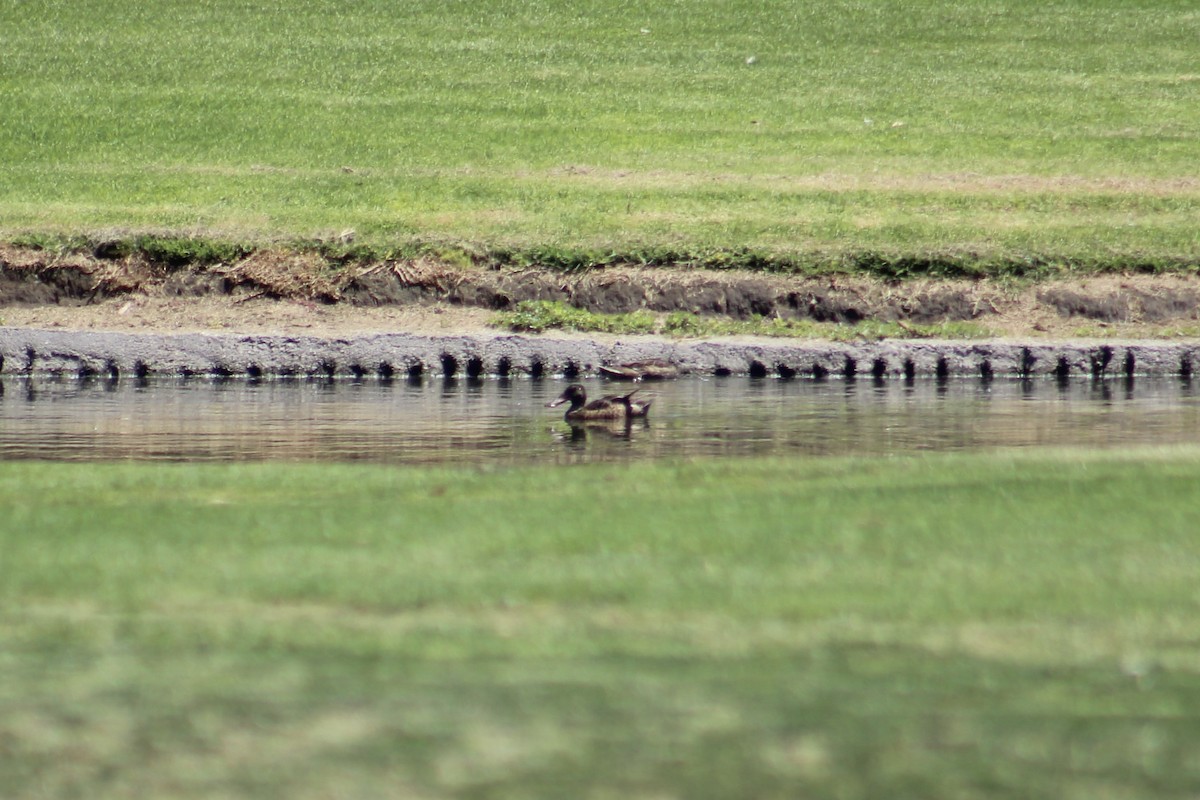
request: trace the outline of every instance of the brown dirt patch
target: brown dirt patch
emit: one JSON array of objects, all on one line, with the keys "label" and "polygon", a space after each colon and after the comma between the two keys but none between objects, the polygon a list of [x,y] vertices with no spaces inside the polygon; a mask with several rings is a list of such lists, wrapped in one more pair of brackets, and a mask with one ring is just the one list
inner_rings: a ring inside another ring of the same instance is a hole
[{"label": "brown dirt patch", "polygon": [[980,280],[912,280],[897,282],[837,275],[816,278],[732,271],[615,267],[571,273],[532,269],[490,269],[461,267],[424,259],[345,265],[327,261],[318,254],[262,250],[237,263],[171,269],[139,257],[105,258],[87,254],[60,256],[30,249],[0,245],[0,317],[5,325],[116,330],[295,332],[333,336],[371,331],[466,333],[484,330],[496,310],[511,309],[524,300],[554,300],[605,313],[645,310],[663,314],[681,311],[712,317],[805,319],[830,323],[853,323],[869,320],[916,323],[970,321],[996,336],[1119,336],[1123,337],[1200,336],[1200,279],[1184,275],[1113,275],[1022,284]]}]

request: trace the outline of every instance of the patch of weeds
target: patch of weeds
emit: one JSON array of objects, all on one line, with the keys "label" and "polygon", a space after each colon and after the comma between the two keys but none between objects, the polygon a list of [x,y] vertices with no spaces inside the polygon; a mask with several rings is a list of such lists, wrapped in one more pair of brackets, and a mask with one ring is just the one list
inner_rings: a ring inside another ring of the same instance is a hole
[{"label": "patch of weeds", "polygon": [[361,241],[352,236],[341,235],[315,238],[293,238],[284,242],[281,249],[302,254],[316,254],[326,261],[342,265],[354,263],[361,264],[370,264],[388,261],[410,253],[413,249],[402,245],[386,244],[375,241]]},{"label": "patch of weeds", "polygon": [[92,249],[95,257],[106,259],[121,259],[132,255],[134,251],[134,243],[128,239],[104,239],[92,242]]},{"label": "patch of weeds", "polygon": [[173,268],[195,265],[233,262],[247,255],[249,251],[243,246],[230,242],[196,238],[186,238],[147,236],[140,236],[135,239],[133,244],[136,251],[142,253],[148,260]]},{"label": "patch of weeds", "polygon": [[480,265],[493,266],[500,262],[495,256],[481,247],[464,241],[433,241],[418,239],[412,239],[401,242],[343,245],[337,242],[319,242],[312,247],[328,260],[345,261],[356,260],[363,263],[402,260],[431,260],[447,267],[466,270]]},{"label": "patch of weeds", "polygon": [[893,255],[869,251],[849,254],[844,258],[851,272],[865,273],[889,280],[900,280],[916,278],[977,278],[988,272],[998,269],[1003,272],[1013,271],[1011,267],[1000,265],[989,265],[972,255],[943,254]]},{"label": "patch of weeds", "polygon": [[321,240],[301,249],[311,250],[321,256],[324,260],[340,264],[355,263],[369,263],[384,260],[377,248],[367,245],[336,240]]},{"label": "patch of weeds", "polygon": [[569,273],[608,266],[618,263],[624,263],[624,259],[614,252],[609,251],[584,249],[580,250],[550,246],[543,246],[512,253],[505,253],[499,258],[502,262],[506,261],[516,266],[545,268]]},{"label": "patch of weeds", "polygon": [[788,273],[811,269],[811,265],[783,255],[740,248],[735,249],[681,250],[669,247],[638,246],[616,249],[583,249],[553,246],[542,246],[519,249],[493,249],[480,257],[495,266],[508,267],[552,269],[565,272],[575,272],[612,266],[679,267],[722,270],[741,269],[777,273]]},{"label": "patch of weeds", "polygon": [[1111,338],[1119,336],[1120,332],[1116,329],[1094,325],[1086,325],[1074,329],[1071,333],[1073,338],[1096,339]]},{"label": "patch of weeds", "polygon": [[1184,325],[1165,329],[1160,336],[1167,338],[1200,338],[1200,325]]},{"label": "patch of weeds", "polygon": [[681,337],[700,336],[706,333],[705,323],[697,315],[682,311],[669,313],[664,319],[660,328],[660,332],[669,335]]},{"label": "patch of weeds", "polygon": [[841,341],[909,338],[980,339],[992,335],[987,329],[973,322],[951,322],[928,324],[897,322],[864,321],[856,324],[833,323],[758,317],[747,320],[702,317],[682,311],[659,316],[643,311],[624,314],[601,314],[573,307],[557,301],[528,301],[518,304],[516,311],[499,313],[493,320],[492,325],[519,332],[541,332],[553,329],[592,332],[657,334],[681,338],[728,336],[760,336],[823,339]]},{"label": "patch of weeds", "polygon": [[970,322],[952,322],[924,324],[867,320],[852,324],[819,322],[804,319],[794,320],[756,317],[749,320],[735,320],[700,318],[685,312],[676,312],[666,317],[659,332],[668,335],[683,337],[714,336],[731,336],[735,335],[825,339],[837,341],[926,338],[965,339],[987,338],[991,333],[978,324]]},{"label": "patch of weeds", "polygon": [[1156,275],[1165,274],[1200,274],[1200,263],[1193,260],[1173,258],[1148,258],[1132,259],[1123,265],[1119,263],[1113,266],[1109,271]]},{"label": "patch of weeds", "polygon": [[693,257],[693,261],[707,269],[721,270],[726,269],[740,269],[776,273],[785,273],[797,271],[799,264],[793,259],[777,254],[752,250],[748,248],[736,248],[734,249],[718,249]]},{"label": "patch of weeds", "polygon": [[856,324],[839,326],[849,332],[843,339],[919,339],[923,338],[946,339],[980,339],[992,337],[991,331],[975,322],[963,321],[952,321],[928,324],[921,324],[902,322],[885,322],[868,320]]},{"label": "patch of weeds", "polygon": [[648,312],[635,312],[623,314],[600,314],[577,308],[558,301],[523,301],[512,311],[498,314],[493,324],[518,332],[540,332],[550,329],[572,330],[590,332],[627,333],[654,333],[657,323],[656,317]]},{"label": "patch of weeds", "polygon": [[854,274],[868,274],[887,280],[899,281],[922,278],[949,279],[990,279],[1015,282],[1040,281],[1065,276],[1093,275],[1120,272],[1136,274],[1158,274],[1195,272],[1198,266],[1184,259],[1133,257],[1071,257],[1042,254],[983,255],[975,252],[965,252],[909,254],[862,251],[843,254],[839,269],[831,269],[832,265],[815,263],[810,266],[817,272],[842,271]]},{"label": "patch of weeds", "polygon": [[[647,246],[606,249],[576,248],[548,245],[523,248],[484,249],[471,256],[474,262],[499,267],[551,269],[566,272],[579,272],[611,266],[665,267],[714,270],[742,270],[765,273],[822,275],[835,274],[869,275],[891,281],[922,279],[992,279],[1010,281],[1038,281],[1068,275],[1122,272],[1152,274],[1197,272],[1200,267],[1186,260],[1148,257],[1096,259],[1013,253],[1006,255],[961,251],[907,253],[870,250],[792,254],[746,248],[703,248],[694,250]],[[453,247],[449,255],[422,245],[419,250],[454,264]]]},{"label": "patch of weeds", "polygon": [[431,257],[441,263],[454,268],[467,269],[475,266],[476,260],[473,254],[463,247],[455,245],[428,245],[421,248],[422,254]]},{"label": "patch of weeds", "polygon": [[89,244],[85,236],[66,236],[58,234],[39,232],[30,232],[13,237],[11,241],[13,245],[41,251],[63,253],[82,251],[89,249]]}]

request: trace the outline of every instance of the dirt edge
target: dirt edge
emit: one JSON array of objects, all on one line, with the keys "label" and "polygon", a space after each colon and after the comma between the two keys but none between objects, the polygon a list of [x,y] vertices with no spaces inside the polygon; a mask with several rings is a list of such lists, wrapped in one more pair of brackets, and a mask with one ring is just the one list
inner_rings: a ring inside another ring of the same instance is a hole
[{"label": "dirt edge", "polygon": [[491,312],[510,310],[525,301],[555,301],[597,313],[647,312],[742,320],[758,318],[850,325],[870,321],[920,324],[971,322],[995,336],[1156,338],[1200,336],[1200,279],[1193,274],[1092,274],[1040,280],[937,278],[887,279],[844,274],[796,275],[747,271],[613,265],[569,272],[542,267],[478,266],[427,257],[341,262],[316,252],[290,249],[259,249],[231,261],[172,263],[118,250],[67,253],[0,244],[0,316],[6,325],[124,330],[139,329],[180,330],[197,315],[193,329],[258,331],[271,324],[294,325],[318,333],[377,329],[428,332],[429,325],[412,321],[438,315],[436,330],[483,330]]}]

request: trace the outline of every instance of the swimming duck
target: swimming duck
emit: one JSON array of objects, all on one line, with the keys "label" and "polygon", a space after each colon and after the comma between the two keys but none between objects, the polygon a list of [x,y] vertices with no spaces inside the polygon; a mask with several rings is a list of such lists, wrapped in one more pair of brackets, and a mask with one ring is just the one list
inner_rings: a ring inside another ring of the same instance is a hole
[{"label": "swimming duck", "polygon": [[659,380],[677,377],[679,370],[675,365],[663,359],[651,359],[646,361],[631,362],[618,365],[601,365],[599,369],[602,374],[609,378],[623,380]]},{"label": "swimming duck", "polygon": [[588,402],[585,388],[579,384],[571,384],[558,398],[546,406],[555,407],[567,402],[571,404],[563,417],[568,421],[625,419],[646,416],[653,400],[635,401],[631,399],[638,390],[622,395],[610,395]]}]

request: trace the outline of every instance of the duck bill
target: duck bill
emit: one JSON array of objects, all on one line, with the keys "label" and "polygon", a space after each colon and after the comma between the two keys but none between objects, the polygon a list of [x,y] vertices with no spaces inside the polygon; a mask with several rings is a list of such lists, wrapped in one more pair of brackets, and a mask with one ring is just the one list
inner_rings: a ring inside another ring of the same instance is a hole
[{"label": "duck bill", "polygon": [[546,408],[553,408],[561,405],[566,402],[567,402],[567,398],[564,396],[560,396],[560,397],[546,404]]}]

